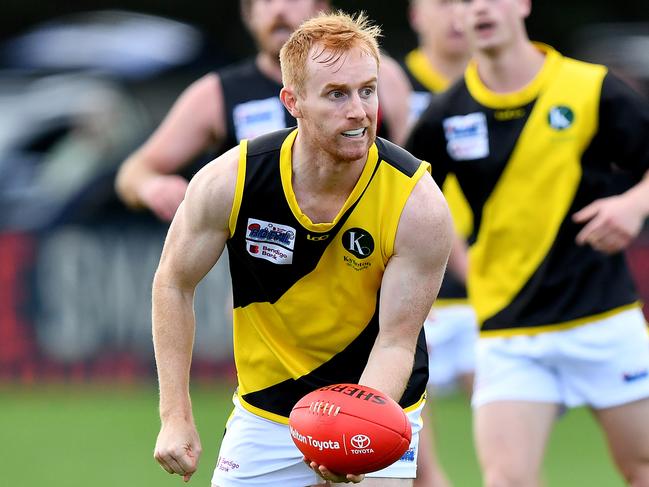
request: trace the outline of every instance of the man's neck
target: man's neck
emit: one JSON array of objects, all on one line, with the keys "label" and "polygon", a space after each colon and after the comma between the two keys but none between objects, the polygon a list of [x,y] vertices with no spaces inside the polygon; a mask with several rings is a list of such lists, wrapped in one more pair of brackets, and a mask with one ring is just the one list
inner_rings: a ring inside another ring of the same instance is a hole
[{"label": "man's neck", "polygon": [[432,67],[440,74],[450,82],[452,82],[459,78],[463,74],[469,59],[468,55],[451,56],[443,54],[433,47],[421,45],[421,49]]},{"label": "man's neck", "polygon": [[259,69],[264,75],[273,80],[281,84],[282,81],[281,70],[278,57],[264,52],[259,52],[256,57],[255,61]]},{"label": "man's neck", "polygon": [[336,161],[329,154],[317,150],[302,141],[298,132],[298,136],[294,143],[292,154],[292,187],[301,211],[305,214],[315,223],[331,222],[339,212],[356,185],[365,167],[366,159],[355,161]]},{"label": "man's neck", "polygon": [[312,146],[301,139],[299,132],[294,144],[292,154],[293,178],[303,186],[325,194],[344,193],[349,194],[355,185],[364,167],[366,159],[354,161],[336,161],[329,153]]},{"label": "man's neck", "polygon": [[482,82],[487,88],[496,93],[507,93],[519,91],[532,81],[542,68],[545,57],[530,41],[517,43],[500,50],[492,52],[478,52],[475,56],[477,62],[479,75]]}]

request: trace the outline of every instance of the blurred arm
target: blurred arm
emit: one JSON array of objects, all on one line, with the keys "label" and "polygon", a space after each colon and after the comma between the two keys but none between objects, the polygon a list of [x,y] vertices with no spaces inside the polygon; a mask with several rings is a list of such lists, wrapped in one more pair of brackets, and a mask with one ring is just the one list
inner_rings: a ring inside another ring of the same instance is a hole
[{"label": "blurred arm", "polygon": [[401,398],[411,374],[418,336],[440,287],[450,250],[453,232],[450,214],[443,196],[429,175],[425,174],[414,188],[405,206],[399,224],[395,241],[395,252],[388,263],[382,280],[379,317],[379,333],[362,376],[359,382],[383,391],[397,401]]},{"label": "blurred arm", "polygon": [[167,221],[171,219],[184,195],[187,185],[187,180],[173,174],[191,163],[193,159],[211,146],[222,142],[226,133],[226,122],[223,95],[219,77],[213,72],[197,80],[184,91],[175,103],[161,124],[146,142],[121,165],[116,178],[116,190],[121,199],[132,208],[148,207],[160,218]]},{"label": "blurred arm", "polygon": [[160,415],[162,424],[156,445],[155,458],[168,472],[187,476],[195,472],[200,454],[200,443],[193,419],[189,390],[189,375],[193,344],[195,324],[193,305],[195,288],[220,257],[229,234],[228,223],[234,196],[239,150],[235,148],[203,168],[191,182],[185,198],[171,224],[153,282],[152,319],[153,339],[160,391]]},{"label": "blurred arm", "polygon": [[468,269],[468,247],[465,239],[454,231],[452,247],[448,262],[448,268],[450,272],[464,284],[466,284],[466,280]]},{"label": "blurred arm", "polygon": [[649,171],[647,171],[641,181],[624,193],[620,195],[596,200],[573,215],[573,220],[578,223],[586,224],[575,238],[578,245],[591,245],[594,249],[607,254],[612,254],[625,249],[640,232],[645,221],[649,216]]},{"label": "blurred arm", "polygon": [[639,233],[645,220],[649,215],[649,140],[646,135],[649,131],[649,104],[647,100],[614,75],[608,73],[603,81],[600,101],[599,132],[603,138],[598,149],[604,152],[604,156],[621,169],[630,173],[640,182],[621,195],[598,199],[581,209],[572,216],[576,223],[585,224],[575,239],[578,245],[590,245],[596,250],[609,254],[618,252],[626,248]]},{"label": "blurred arm", "polygon": [[390,132],[390,140],[399,145],[404,144],[408,133],[409,111],[409,103],[411,92],[411,86],[407,77],[397,62],[392,58],[382,53],[380,67],[378,93],[380,106],[388,125]]}]

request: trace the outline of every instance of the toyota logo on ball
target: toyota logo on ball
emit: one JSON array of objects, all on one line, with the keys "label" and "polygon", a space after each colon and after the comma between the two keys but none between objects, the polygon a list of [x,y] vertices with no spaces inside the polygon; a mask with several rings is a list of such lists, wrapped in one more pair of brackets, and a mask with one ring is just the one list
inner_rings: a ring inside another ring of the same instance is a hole
[{"label": "toyota logo on ball", "polygon": [[370,439],[367,435],[359,434],[354,436],[350,439],[351,444],[354,448],[363,449],[369,447],[370,443]]}]

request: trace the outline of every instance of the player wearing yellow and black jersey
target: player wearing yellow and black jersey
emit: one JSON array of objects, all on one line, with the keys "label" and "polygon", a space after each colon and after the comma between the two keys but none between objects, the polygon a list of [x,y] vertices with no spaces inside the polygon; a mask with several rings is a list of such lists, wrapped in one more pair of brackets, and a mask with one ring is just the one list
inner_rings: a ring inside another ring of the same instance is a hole
[{"label": "player wearing yellow and black jersey", "polygon": [[328,471],[325,465],[307,462],[291,440],[287,418],[294,403],[307,392],[326,384],[350,382],[377,388],[405,407],[414,432],[409,452],[391,466],[367,476],[366,485],[410,486],[415,475],[420,418],[427,378],[427,355],[421,327],[439,289],[450,248],[452,227],[446,203],[428,171],[429,165],[377,136],[379,53],[376,39],[380,31],[362,15],[355,18],[340,13],[318,16],[302,24],[284,45],[280,55],[284,84],[279,98],[296,120],[299,126],[243,142],[203,168],[192,181],[169,230],[153,286],[153,333],[160,388],[161,427],[154,456],[165,470],[189,478],[197,467],[201,446],[193,418],[188,388],[194,323],[192,304],[195,287],[220,257],[227,244],[234,296],[234,351],[239,385],[212,481],[212,486],[316,485],[324,480],[360,482],[364,476]]},{"label": "player wearing yellow and black jersey", "polygon": [[[338,382],[355,383],[359,380],[377,336],[379,320],[379,284],[393,251],[394,241],[401,212],[414,186],[427,171],[428,164],[416,159],[402,149],[381,138],[370,148],[368,159],[352,194],[331,223],[314,223],[300,208],[292,188],[291,149],[299,132],[295,129],[287,129],[241,143],[239,172],[231,218],[230,238],[227,244],[233,288],[235,357],[239,381],[237,396],[244,408],[267,419],[285,423],[293,406],[303,395],[322,386]],[[405,409],[418,404],[424,392],[427,376],[425,338],[420,332],[414,368],[400,403]]]},{"label": "player wearing yellow and black jersey", "polygon": [[[434,101],[421,118],[406,148],[432,162],[434,177],[442,183],[447,173],[455,173],[472,210],[475,228],[469,255],[468,290],[482,328],[477,354],[474,398],[476,446],[487,486],[537,486],[545,443],[560,407],[585,404],[591,408],[606,433],[616,463],[630,485],[649,484],[649,340],[634,288],[621,251],[636,236],[649,213],[649,104],[602,67],[563,57],[550,47],[529,42],[524,24],[531,2],[522,0],[462,1],[463,24],[475,54],[463,79]],[[636,185],[619,193],[618,173],[633,177]]]}]

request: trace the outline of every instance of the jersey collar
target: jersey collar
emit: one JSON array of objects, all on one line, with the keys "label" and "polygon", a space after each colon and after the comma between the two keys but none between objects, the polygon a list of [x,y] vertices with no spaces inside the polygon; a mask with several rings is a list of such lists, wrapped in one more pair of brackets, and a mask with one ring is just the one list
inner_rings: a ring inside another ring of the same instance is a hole
[{"label": "jersey collar", "polygon": [[481,104],[489,108],[498,109],[512,108],[526,105],[535,99],[539,94],[545,83],[553,77],[560,64],[562,58],[561,54],[551,47],[545,44],[535,42],[534,45],[537,49],[545,54],[545,60],[541,69],[532,81],[518,91],[507,93],[497,93],[490,90],[483,83],[479,76],[476,61],[472,60],[469,64],[465,72],[465,79],[467,87],[472,97]]},{"label": "jersey collar", "polygon": [[348,197],[345,203],[332,222],[318,223],[313,223],[308,216],[303,213],[299,207],[292,186],[292,147],[298,132],[297,128],[287,136],[282,145],[280,152],[280,171],[283,190],[289,206],[292,212],[296,218],[306,229],[316,231],[327,231],[334,227],[339,220],[358,199],[362,194],[369,182],[376,166],[378,162],[378,150],[375,143],[370,147],[367,160],[362,173],[353,190]]}]

